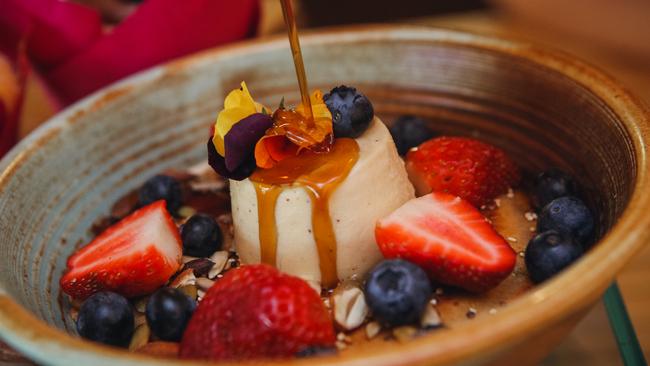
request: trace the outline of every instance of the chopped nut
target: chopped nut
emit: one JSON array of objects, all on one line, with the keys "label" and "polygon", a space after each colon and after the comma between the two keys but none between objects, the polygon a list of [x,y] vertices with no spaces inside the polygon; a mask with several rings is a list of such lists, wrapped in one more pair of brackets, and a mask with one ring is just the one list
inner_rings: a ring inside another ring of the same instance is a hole
[{"label": "chopped nut", "polygon": [[342,350],[346,349],[348,345],[344,342],[340,341],[337,341],[336,344],[336,346],[338,350]]},{"label": "chopped nut", "polygon": [[199,258],[186,263],[184,269],[190,268],[193,270],[195,277],[203,277],[207,276],[214,265],[212,261],[206,258]]},{"label": "chopped nut", "polygon": [[343,329],[348,330],[352,330],[357,328],[364,322],[369,311],[363,292],[355,281],[345,281],[335,289],[331,298],[333,303],[334,315],[334,319],[337,325]]},{"label": "chopped nut", "polygon": [[533,212],[526,212],[525,211],[524,216],[527,221],[533,221],[537,219],[537,214]]},{"label": "chopped nut", "polygon": [[418,333],[418,331],[415,327],[411,326],[403,326],[395,328],[394,328],[392,333],[395,338],[400,342],[406,342],[410,340],[415,337]]},{"label": "chopped nut", "polygon": [[514,198],[514,192],[512,188],[508,188],[507,197],[510,198]]},{"label": "chopped nut", "polygon": [[428,303],[422,315],[420,323],[421,327],[425,329],[431,329],[438,328],[442,326],[442,322],[438,311],[435,306]]},{"label": "chopped nut", "polygon": [[197,292],[197,297],[198,301],[202,300],[206,293],[204,290],[198,289]]},{"label": "chopped nut", "polygon": [[214,264],[210,270],[208,274],[208,279],[213,279],[224,270],[229,258],[229,253],[226,251],[217,251],[209,258]]},{"label": "chopped nut", "polygon": [[523,258],[524,256],[525,258],[525,253],[524,251],[520,251],[519,253],[518,251],[518,255]]},{"label": "chopped nut", "polygon": [[213,286],[215,282],[214,281],[207,278],[198,278],[196,281],[196,286],[197,284],[198,288],[204,291],[206,291]]},{"label": "chopped nut", "polygon": [[506,238],[508,239],[507,240],[513,243],[515,243],[519,240],[517,238],[510,236]]},{"label": "chopped nut", "polygon": [[182,259],[182,263],[185,264],[196,260],[200,258],[189,256],[183,256]]},{"label": "chopped nut", "polygon": [[530,228],[529,226],[529,231],[531,232],[535,232],[536,230],[536,228],[531,226]]},{"label": "chopped nut", "polygon": [[149,297],[147,296],[137,300],[134,305],[135,308],[137,312],[144,313],[146,308],[146,305],[149,299]]},{"label": "chopped nut", "polygon": [[366,338],[370,340],[376,336],[378,335],[381,330],[381,326],[378,321],[373,321],[371,322],[370,322],[366,325],[365,330]]},{"label": "chopped nut", "polygon": [[193,285],[187,285],[179,287],[178,289],[194,300],[196,300],[198,296],[197,290],[197,285],[191,284]]},{"label": "chopped nut", "polygon": [[196,213],[196,210],[194,208],[187,206],[181,206],[178,211],[178,215],[183,218],[188,218],[192,216]]},{"label": "chopped nut", "polygon": [[430,304],[434,306],[437,305],[438,302],[436,298],[432,298],[429,302]]},{"label": "chopped nut", "polygon": [[494,199],[494,202],[497,208],[499,208],[501,205],[501,200],[499,198],[495,198],[497,199]]},{"label": "chopped nut", "polygon": [[70,316],[73,321],[76,322],[78,318],[78,315],[79,311],[77,309],[73,308],[71,308],[70,311]]},{"label": "chopped nut", "polygon": [[178,288],[182,286],[196,284],[196,277],[195,277],[193,269],[189,268],[188,268],[179,273],[175,279],[171,282],[169,286],[173,288]]},{"label": "chopped nut", "polygon": [[494,315],[498,313],[496,312],[498,312],[496,308],[491,308],[488,313],[491,315]]},{"label": "chopped nut", "polygon": [[147,344],[149,341],[151,333],[146,321],[144,324],[138,326],[135,330],[128,348],[132,351],[140,348]]}]

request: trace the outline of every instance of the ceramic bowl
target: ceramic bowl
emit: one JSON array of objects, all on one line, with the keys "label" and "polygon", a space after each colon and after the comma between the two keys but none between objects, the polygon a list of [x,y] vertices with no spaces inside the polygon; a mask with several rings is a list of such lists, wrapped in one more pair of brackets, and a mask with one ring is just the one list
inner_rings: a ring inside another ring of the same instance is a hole
[{"label": "ceramic bowl", "polygon": [[[389,122],[398,114],[409,113],[429,117],[440,132],[477,136],[507,150],[526,171],[533,172],[556,165],[573,173],[586,190],[590,205],[598,212],[599,244],[566,272],[516,298],[494,316],[477,318],[405,343],[364,344],[336,357],[289,361],[277,364],[397,365],[482,364],[507,359],[509,365],[533,362],[547,354],[592,306],[626,263],[650,238],[650,165],[648,161],[649,119],[647,111],[615,81],[570,56],[519,43],[451,31],[398,26],[375,26],[319,32],[305,35],[302,40],[311,88],[327,89],[341,83],[357,86],[371,98],[380,117]],[[58,281],[68,255],[92,237],[89,230],[94,220],[108,213],[111,204],[152,175],[167,168],[184,167],[206,158],[205,143],[209,128],[227,92],[245,80],[259,101],[274,106],[284,95],[290,102],[299,100],[287,39],[280,37],[213,50],[149,70],[103,90],[60,113],[13,149],[0,163],[0,338],[38,363],[56,365],[174,365],[182,361],[159,360],[85,342],[73,336],[73,323],[67,314],[67,302],[60,300]]]}]

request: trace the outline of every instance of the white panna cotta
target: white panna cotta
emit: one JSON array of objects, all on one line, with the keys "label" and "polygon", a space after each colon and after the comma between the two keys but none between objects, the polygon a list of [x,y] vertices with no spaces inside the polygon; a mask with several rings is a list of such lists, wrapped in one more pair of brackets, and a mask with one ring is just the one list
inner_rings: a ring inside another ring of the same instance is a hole
[{"label": "white panna cotta", "polygon": [[[313,159],[305,166],[306,159],[290,158],[282,162],[290,173],[300,174],[288,180],[283,171],[272,172],[277,166],[241,181],[230,181],[235,243],[241,262],[247,264],[264,262],[274,265],[282,271],[329,288],[334,287],[338,280],[360,277],[383,258],[375,242],[374,230],[377,220],[389,214],[414,196],[414,189],[408,178],[402,159],[399,157],[389,131],[379,118],[375,117],[366,131],[356,139],[336,139],[332,152],[325,154],[312,154]],[[272,183],[259,177],[272,173],[284,177],[283,184]],[[294,172],[297,165],[303,170],[299,173]]]}]

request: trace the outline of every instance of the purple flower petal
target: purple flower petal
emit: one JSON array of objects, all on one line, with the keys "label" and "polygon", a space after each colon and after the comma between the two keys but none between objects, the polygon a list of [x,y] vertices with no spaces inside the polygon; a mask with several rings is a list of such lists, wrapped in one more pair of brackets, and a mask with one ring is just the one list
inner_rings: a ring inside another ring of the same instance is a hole
[{"label": "purple flower petal", "polygon": [[249,116],[234,124],[227,134],[224,136],[225,156],[225,166],[230,172],[234,172],[243,164],[253,156],[256,143],[264,136],[266,131],[272,126],[273,122],[272,118],[265,114],[257,113]]},{"label": "purple flower petal", "polygon": [[256,168],[255,160],[253,154],[250,154],[250,157],[233,172],[229,171],[226,167],[225,160],[222,156],[218,154],[212,140],[211,136],[207,143],[208,155],[208,161],[210,165],[216,173],[226,178],[240,181],[249,177]]}]

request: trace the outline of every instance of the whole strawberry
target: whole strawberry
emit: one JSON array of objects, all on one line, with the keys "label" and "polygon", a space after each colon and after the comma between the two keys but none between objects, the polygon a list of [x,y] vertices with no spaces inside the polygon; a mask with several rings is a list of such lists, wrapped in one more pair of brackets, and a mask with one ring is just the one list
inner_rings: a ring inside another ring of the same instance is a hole
[{"label": "whole strawberry", "polygon": [[246,265],[230,271],[210,289],[197,308],[185,332],[181,342],[179,355],[183,358],[214,360],[244,360],[264,358],[280,358],[291,357],[301,350],[311,346],[326,346],[333,345],[335,341],[333,325],[328,312],[317,293],[304,281],[298,278],[284,274],[272,267],[264,264]]},{"label": "whole strawberry", "polygon": [[520,176],[519,170],[512,160],[500,149],[488,144],[469,138],[444,136],[429,140],[407,154],[407,169],[419,195],[423,195],[432,191],[450,193],[466,200],[477,207],[484,205],[519,182]]}]

